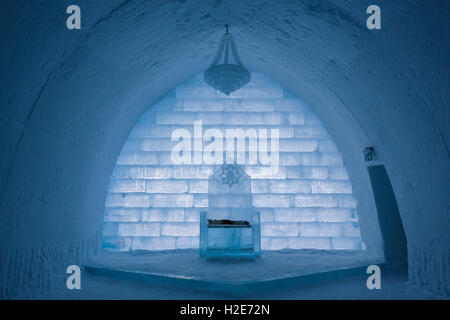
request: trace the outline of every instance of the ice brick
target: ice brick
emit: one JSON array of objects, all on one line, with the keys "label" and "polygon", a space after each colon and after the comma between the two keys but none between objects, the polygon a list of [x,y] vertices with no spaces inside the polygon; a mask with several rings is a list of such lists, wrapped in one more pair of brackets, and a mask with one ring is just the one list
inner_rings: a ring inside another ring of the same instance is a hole
[{"label": "ice brick", "polygon": [[185,221],[188,222],[199,222],[200,220],[200,212],[202,211],[206,211],[202,208],[184,208],[185,214]]},{"label": "ice brick", "polygon": [[196,208],[207,208],[208,206],[208,195],[206,194],[194,194],[194,199],[193,206]]},{"label": "ice brick", "polygon": [[193,205],[193,195],[191,194],[187,194],[171,195],[167,194],[163,195],[156,194],[152,194],[151,197],[152,207],[192,207]]},{"label": "ice brick", "polygon": [[195,180],[189,180],[189,193],[208,193],[208,189],[209,181],[206,179],[197,179]]},{"label": "ice brick", "polygon": [[195,112],[208,111],[222,111],[224,110],[223,105],[224,105],[223,100],[211,99],[185,99],[184,102],[183,107],[183,111]]},{"label": "ice brick", "polygon": [[354,219],[352,216],[352,209],[342,208],[317,208],[316,212],[317,216],[317,220],[321,222],[343,222],[350,221]]},{"label": "ice brick", "polygon": [[140,207],[144,208],[150,206],[150,196],[146,195],[142,195],[126,194],[124,198],[124,207],[136,207],[136,208]]},{"label": "ice brick", "polygon": [[326,167],[315,167],[311,166],[305,167],[297,167],[293,166],[295,167],[287,167],[286,171],[288,179],[311,179],[309,180],[327,179],[328,177],[328,168]]},{"label": "ice brick", "polygon": [[294,205],[294,196],[292,195],[274,195],[270,194],[264,195],[260,194],[256,194],[254,195],[253,196],[253,205],[256,207],[260,207],[264,208],[265,207],[269,208],[286,207],[293,207]]},{"label": "ice brick", "polygon": [[244,86],[243,88],[244,98],[255,98],[278,99],[283,97],[283,92],[281,87],[280,86],[276,86],[270,85],[272,86]]},{"label": "ice brick", "polygon": [[175,245],[176,243],[176,237],[155,237],[149,236],[151,237],[132,237],[132,250],[173,250],[177,247]]},{"label": "ice brick", "polygon": [[180,237],[176,238],[176,249],[183,249],[198,248],[199,246],[199,238],[197,237]]},{"label": "ice brick", "polygon": [[251,183],[251,190],[253,194],[262,193],[268,193],[269,191],[269,185],[268,180],[252,180]]},{"label": "ice brick", "polygon": [[278,238],[271,238],[270,241],[270,250],[280,250],[288,248],[288,238],[286,237],[282,237]]},{"label": "ice brick", "polygon": [[318,147],[318,140],[312,139],[281,139],[279,142],[279,151],[282,152],[313,152],[317,151]]},{"label": "ice brick", "polygon": [[351,194],[352,192],[352,187],[350,182],[348,181],[312,181],[311,184],[311,191],[312,193],[345,194]]},{"label": "ice brick", "polygon": [[299,231],[297,223],[272,223],[266,222],[268,223],[262,223],[261,226],[261,232],[262,236],[298,236]]},{"label": "ice brick", "polygon": [[316,208],[273,208],[274,216],[275,221],[282,222],[311,222],[316,221]]},{"label": "ice brick", "polygon": [[270,112],[275,110],[275,102],[274,100],[262,99],[245,99],[240,103],[234,102],[233,104],[229,103],[226,105],[230,106],[225,109],[228,111],[236,111],[238,112],[243,111],[262,112],[262,111],[266,112]]},{"label": "ice brick", "polygon": [[167,208],[153,209],[154,208],[146,210],[142,213],[142,221],[149,221],[170,222],[180,222],[184,221],[184,209],[182,208]]},{"label": "ice brick", "polygon": [[104,220],[110,222],[135,222],[140,221],[143,209],[136,209],[114,208],[107,208],[105,211],[105,215]]},{"label": "ice brick", "polygon": [[331,243],[330,238],[316,237],[304,237],[306,238],[300,237],[289,237],[288,241],[288,245],[290,249],[314,249],[327,250],[331,249]]},{"label": "ice brick", "polygon": [[162,228],[161,235],[164,236],[198,236],[199,234],[199,224],[197,223],[190,223],[184,222],[186,223],[164,223],[162,224]]},{"label": "ice brick", "polygon": [[108,192],[111,193],[134,193],[145,192],[145,180],[119,180],[113,179],[115,180],[111,180],[108,188]]},{"label": "ice brick", "polygon": [[117,236],[118,234],[118,223],[112,222],[104,222],[103,227],[103,236]]},{"label": "ice brick", "polygon": [[304,113],[302,113],[308,109],[300,100],[296,99],[291,99],[287,98],[289,99],[282,99],[276,100],[276,110],[281,112],[286,111],[291,111],[301,113],[303,116],[303,121],[301,124],[305,123],[304,122]]},{"label": "ice brick", "polygon": [[126,237],[108,236],[104,236],[102,239],[102,248],[107,250],[122,251],[129,251],[131,248],[132,237]]},{"label": "ice brick", "polygon": [[295,137],[298,138],[328,138],[329,136],[328,132],[326,130],[323,126],[319,126],[315,125],[316,126],[296,126],[295,129]]},{"label": "ice brick", "polygon": [[339,203],[339,197],[335,195],[326,195],[316,194],[312,194],[310,195],[296,195],[295,198],[295,206],[298,207],[337,207]]},{"label": "ice brick", "polygon": [[118,235],[121,236],[159,236],[161,232],[161,223],[152,223],[143,222],[139,223],[118,223]]},{"label": "ice brick", "polygon": [[288,118],[289,116],[289,123],[293,125],[304,125],[305,123],[305,113],[303,112],[290,112]]},{"label": "ice brick", "polygon": [[303,237],[338,237],[342,236],[342,223],[300,223],[300,236]]},{"label": "ice brick", "polygon": [[263,222],[273,222],[274,220],[274,209],[270,208],[258,208],[255,210],[260,212],[260,221]]},{"label": "ice brick", "polygon": [[188,191],[188,185],[186,181],[178,180],[148,180],[146,184],[146,192],[149,193],[184,193]]},{"label": "ice brick", "polygon": [[311,183],[310,181],[300,180],[271,180],[270,183],[270,193],[310,193],[311,191]]},{"label": "ice brick", "polygon": [[121,194],[108,194],[106,198],[105,205],[106,208],[110,208],[121,207],[123,206],[123,195]]}]

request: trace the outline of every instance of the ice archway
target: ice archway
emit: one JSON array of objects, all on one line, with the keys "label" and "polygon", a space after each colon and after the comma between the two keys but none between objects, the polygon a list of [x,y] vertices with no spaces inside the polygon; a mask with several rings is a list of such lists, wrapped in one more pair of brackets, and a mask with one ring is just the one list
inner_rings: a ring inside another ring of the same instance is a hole
[{"label": "ice archway", "polygon": [[[266,130],[268,150],[273,152],[272,145],[278,149],[268,157],[267,165],[260,148],[261,136],[254,145],[246,138],[245,156],[231,159],[231,163],[237,161],[252,178],[253,206],[261,213],[262,227],[262,250],[295,249],[362,249],[357,212],[357,206],[342,155],[325,128],[313,111],[290,92],[260,73],[253,73],[252,82],[228,97],[208,86],[199,74],[181,84],[145,112],[131,132],[120,154],[110,182],[106,204],[103,234],[103,247],[112,250],[158,250],[199,248],[199,214],[208,208],[208,179],[219,166],[206,159],[204,152],[212,142],[218,149],[213,159],[221,159],[221,163],[227,160],[227,151],[235,151],[238,143],[229,143],[226,137],[240,132],[258,135],[261,130]],[[189,149],[185,163],[178,163],[178,157],[174,160],[172,152],[176,146],[186,146],[186,141]],[[373,227],[377,225],[376,213],[364,213],[363,222]],[[220,132],[221,141],[203,141],[207,132]],[[170,139],[177,131],[190,133],[180,141]],[[381,238],[368,240],[372,244]]]},{"label": "ice archway", "polygon": [[82,31],[70,31],[65,28],[66,4],[62,1],[45,2],[23,1],[2,2],[1,19],[2,39],[0,121],[2,155],[0,165],[0,194],[1,296],[26,296],[47,289],[63,278],[67,264],[79,263],[100,246],[104,207],[108,183],[118,155],[132,127],[147,108],[183,80],[205,69],[212,58],[224,23],[229,23],[239,44],[241,57],[251,69],[265,73],[304,100],[317,113],[344,156],[355,195],[361,204],[370,208],[359,210],[362,228],[362,212],[373,212],[373,200],[363,198],[370,193],[366,169],[361,156],[362,147],[373,145],[388,171],[397,199],[408,241],[409,275],[412,282],[442,295],[449,295],[449,204],[448,189],[450,172],[449,149],[449,111],[448,1],[437,1],[433,4],[404,0],[401,4],[390,1],[378,2],[383,9],[383,28],[377,33],[365,29],[365,4],[360,1],[274,1],[262,3],[254,1],[112,1],[78,1],[84,13]]}]

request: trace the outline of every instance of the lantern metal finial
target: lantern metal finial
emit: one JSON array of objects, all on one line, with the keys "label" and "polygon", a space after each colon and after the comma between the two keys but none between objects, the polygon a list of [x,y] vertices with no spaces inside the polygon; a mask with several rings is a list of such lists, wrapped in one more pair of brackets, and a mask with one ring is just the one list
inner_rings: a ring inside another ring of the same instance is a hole
[{"label": "lantern metal finial", "polygon": [[[221,40],[214,60],[210,67],[204,72],[204,81],[209,85],[227,95],[229,95],[251,81],[251,75],[248,69],[244,67],[241,61],[235,44],[232,36],[229,32],[229,25],[225,24],[226,31]],[[223,64],[218,64],[223,54]],[[228,63],[232,58],[235,63]]]}]

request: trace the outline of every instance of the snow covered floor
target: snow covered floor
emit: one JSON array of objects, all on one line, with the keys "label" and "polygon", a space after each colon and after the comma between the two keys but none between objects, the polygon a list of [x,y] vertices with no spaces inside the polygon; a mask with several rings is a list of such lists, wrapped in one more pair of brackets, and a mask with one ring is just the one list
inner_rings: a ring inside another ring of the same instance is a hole
[{"label": "snow covered floor", "polygon": [[[176,252],[104,252],[95,258],[94,264],[117,268],[123,268],[173,274],[209,277],[213,276],[222,279],[258,279],[303,273],[313,273],[343,267],[367,265],[375,262],[374,258],[369,256],[364,252],[334,252],[310,250],[293,251],[263,252],[263,258],[255,262],[228,263],[222,262],[207,262],[199,259],[196,250],[180,250]],[[368,290],[366,286],[367,275],[361,275],[313,284],[291,289],[269,291],[240,296],[239,299],[393,299],[431,299],[435,297],[409,284],[406,275],[388,271],[382,273],[382,290]],[[85,270],[82,274],[82,289],[70,291],[63,286],[59,289],[43,296],[42,299],[162,299],[166,300],[211,299],[237,299],[237,296],[202,291],[194,289],[185,289],[139,282],[131,280],[122,280],[93,275]]]},{"label": "snow covered floor", "polygon": [[[405,276],[391,274],[382,276],[382,290],[368,290],[366,286],[366,277],[356,277],[334,281],[282,291],[266,292],[246,297],[242,297],[243,299],[294,300],[310,299],[314,300],[341,299],[362,299],[366,300],[379,299],[434,299],[438,298],[410,285]],[[78,291],[67,290],[63,284],[60,290],[54,291],[41,297],[43,299],[88,299],[125,300],[129,299],[140,300],[199,300],[222,299],[235,299],[237,297],[192,290],[138,283],[130,281],[120,280],[97,276],[84,272],[82,276],[82,289]]]},{"label": "snow covered floor", "polygon": [[314,250],[294,250],[266,251],[262,253],[262,258],[255,261],[208,261],[199,258],[198,250],[189,250],[157,251],[112,252],[104,251],[93,259],[88,265],[92,265],[130,271],[145,272],[166,275],[191,277],[203,279],[225,281],[237,281],[262,280],[311,274],[333,270],[372,265],[384,262],[379,258],[374,257],[363,251],[336,251]]}]

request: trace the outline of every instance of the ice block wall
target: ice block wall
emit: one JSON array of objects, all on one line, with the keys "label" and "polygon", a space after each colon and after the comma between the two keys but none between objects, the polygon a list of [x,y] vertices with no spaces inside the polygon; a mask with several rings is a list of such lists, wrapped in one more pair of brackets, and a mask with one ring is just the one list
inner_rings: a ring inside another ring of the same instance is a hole
[{"label": "ice block wall", "polygon": [[136,124],[122,150],[110,181],[106,202],[103,235],[103,247],[112,250],[155,250],[199,248],[199,213],[208,209],[208,177],[214,172],[214,166],[206,164],[175,165],[171,158],[171,149],[179,142],[170,140],[172,132],[179,128],[187,129],[193,137],[194,121],[202,121],[203,132],[213,127],[224,133],[227,128],[256,129],[279,129],[279,170],[275,173],[266,165],[248,165],[248,156],[245,170],[252,179],[253,206],[259,210],[261,215],[261,242],[263,250],[294,249],[363,249],[359,231],[356,202],[342,156],[321,122],[309,107],[287,90],[262,74],[254,73],[251,83],[228,97],[204,84],[201,73],[181,84],[148,110]]},{"label": "ice block wall", "polygon": [[[0,1],[2,58],[0,62],[0,129],[1,133],[0,184],[0,297],[27,297],[53,286],[65,285],[66,265],[82,263],[85,255],[94,253],[101,238],[107,187],[121,148],[140,116],[166,92],[194,74],[205,70],[214,57],[225,21],[229,22],[242,58],[248,68],[266,73],[292,91],[316,111],[343,154],[359,209],[357,213],[363,238],[368,251],[382,255],[382,243],[373,195],[362,151],[367,146],[375,147],[378,161],[385,166],[396,198],[407,239],[409,278],[413,284],[444,297],[450,297],[449,265],[450,249],[448,184],[450,173],[449,72],[449,1],[441,0],[431,2],[410,0],[378,2],[382,12],[382,30],[366,30],[367,3],[359,0],[337,1],[266,1],[262,7],[259,1],[149,1],[145,0],[77,1],[82,10],[82,30],[67,30],[65,21],[68,3],[64,1]],[[124,201],[110,194],[108,204]],[[136,221],[142,218],[137,210]]]}]

